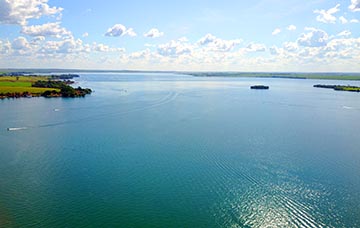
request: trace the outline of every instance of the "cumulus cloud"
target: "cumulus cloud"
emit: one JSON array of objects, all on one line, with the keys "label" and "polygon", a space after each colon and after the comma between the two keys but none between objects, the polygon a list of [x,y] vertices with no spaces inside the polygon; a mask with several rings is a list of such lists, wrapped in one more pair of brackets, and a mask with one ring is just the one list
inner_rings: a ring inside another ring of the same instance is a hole
[{"label": "cumulus cloud", "polygon": [[349,30],[345,30],[336,35],[338,36],[342,36],[347,37],[351,35],[351,33]]},{"label": "cumulus cloud", "polygon": [[12,43],[12,49],[19,50],[23,50],[30,49],[30,45],[26,38],[24,37],[19,37],[15,39],[14,39]]},{"label": "cumulus cloud", "polygon": [[274,45],[273,47],[272,45],[269,49],[271,55],[278,55],[282,52],[281,51],[278,47]]},{"label": "cumulus cloud", "polygon": [[11,50],[11,43],[8,41],[4,41],[0,40],[0,54],[8,54]]},{"label": "cumulus cloud", "polygon": [[61,14],[62,8],[58,7],[51,7],[47,4],[48,0],[0,0],[0,24],[14,24],[25,25],[27,24],[27,20],[32,19],[37,19],[43,16],[54,15]]},{"label": "cumulus cloud", "polygon": [[187,37],[180,37],[178,40],[178,41],[183,42],[188,42],[189,41]]},{"label": "cumulus cloud", "polygon": [[360,0],[351,0],[351,5],[349,7],[350,10],[356,12],[356,11],[360,11]]},{"label": "cumulus cloud", "polygon": [[106,33],[105,32],[105,36],[114,37],[118,37],[126,35],[128,35],[132,37],[137,35],[132,28],[126,28],[124,25],[120,24],[115,24],[115,25],[108,29]]},{"label": "cumulus cloud", "polygon": [[32,43],[37,43],[35,44],[42,42],[43,40],[44,42],[46,38],[43,36],[37,36],[32,39]]},{"label": "cumulus cloud", "polygon": [[57,22],[53,23],[48,23],[40,25],[24,26],[22,28],[21,33],[31,36],[45,36],[43,37],[50,36],[59,38],[65,35],[71,35],[71,32],[64,28],[60,26],[60,22]]},{"label": "cumulus cloud", "polygon": [[328,34],[324,31],[319,29],[313,28],[307,28],[305,29],[310,32],[306,33],[303,33],[299,38],[297,41],[298,44],[302,46],[309,47],[314,47],[325,46],[327,41],[329,38]]},{"label": "cumulus cloud", "polygon": [[164,35],[164,33],[159,31],[158,29],[154,28],[150,29],[147,33],[144,34],[145,37],[153,38],[157,38],[160,37]]},{"label": "cumulus cloud", "polygon": [[190,44],[179,41],[173,40],[167,43],[163,44],[162,44],[158,46],[158,53],[163,56],[167,56],[174,57],[181,55],[186,54],[192,53],[191,52],[193,48]]},{"label": "cumulus cloud", "polygon": [[340,11],[339,6],[340,8],[340,4],[337,4],[335,7],[331,8],[328,10],[320,9],[322,10],[314,10],[314,13],[319,14],[316,18],[317,21],[325,23],[335,23],[336,21],[336,17],[332,14],[334,14]]},{"label": "cumulus cloud", "polygon": [[101,44],[94,43],[92,49],[93,50],[99,52],[125,52],[125,49],[123,48],[117,48],[111,47],[107,45],[100,43]]},{"label": "cumulus cloud", "polygon": [[209,43],[214,42],[217,38],[211,34],[206,34],[205,36],[201,38],[198,42],[200,45],[205,45]]},{"label": "cumulus cloud", "polygon": [[340,16],[339,19],[342,24],[347,24],[348,22],[348,21],[344,16]]},{"label": "cumulus cloud", "polygon": [[288,51],[289,52],[294,52],[298,50],[299,48],[298,43],[296,42],[285,42],[283,45],[284,50]]},{"label": "cumulus cloud", "polygon": [[343,16],[339,17],[339,19],[342,24],[353,23],[359,23],[359,20],[357,19],[353,19],[349,20],[347,19]]},{"label": "cumulus cloud", "polygon": [[131,53],[129,56],[129,59],[149,59],[152,54],[150,50],[151,49],[147,49],[140,51]]},{"label": "cumulus cloud", "polygon": [[246,48],[248,50],[246,51],[253,52],[264,52],[266,50],[266,46],[263,44],[252,43],[248,44]]},{"label": "cumulus cloud", "polygon": [[292,31],[296,30],[298,28],[294,25],[289,25],[287,28],[287,30]]},{"label": "cumulus cloud", "polygon": [[360,38],[346,38],[342,37],[344,38],[333,39],[330,41],[329,41],[327,45],[324,49],[324,51],[330,52],[331,51],[338,51],[339,53],[340,54],[346,52],[348,56],[355,56],[355,60],[356,59],[356,55],[354,55],[354,52],[358,52],[356,53],[360,54],[359,48],[360,46]]},{"label": "cumulus cloud", "polygon": [[272,33],[272,35],[278,35],[281,31],[281,29],[280,28],[276,28]]},{"label": "cumulus cloud", "polygon": [[127,29],[125,34],[126,34],[132,37],[137,36],[137,35],[133,29],[134,28],[130,28],[128,29]]},{"label": "cumulus cloud", "polygon": [[200,39],[199,38],[198,44],[201,46],[206,46],[206,49],[209,51],[215,51],[226,52],[231,51],[243,41],[240,39],[226,40],[218,38],[211,34],[206,34],[205,36]]},{"label": "cumulus cloud", "polygon": [[82,34],[82,37],[88,37],[90,35],[88,34],[90,33],[86,32]]},{"label": "cumulus cloud", "polygon": [[40,51],[41,52],[45,54],[53,54],[57,53],[64,54],[77,53],[82,51],[83,49],[82,42],[80,39],[76,39],[72,37],[71,37],[60,40],[54,41],[48,41],[44,43]]}]

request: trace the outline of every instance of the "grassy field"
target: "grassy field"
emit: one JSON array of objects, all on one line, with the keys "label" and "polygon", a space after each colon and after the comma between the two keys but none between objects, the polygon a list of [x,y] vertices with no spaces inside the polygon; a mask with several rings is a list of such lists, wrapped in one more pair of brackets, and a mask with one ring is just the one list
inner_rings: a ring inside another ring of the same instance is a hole
[{"label": "grassy field", "polygon": [[3,93],[19,93],[28,92],[33,94],[34,95],[39,95],[46,91],[50,90],[61,91],[58,89],[45,88],[29,87],[17,87],[9,86],[11,87],[5,86],[0,86],[0,94]]},{"label": "grassy field", "polygon": [[41,80],[47,80],[50,78],[47,76],[17,76],[19,77],[13,76],[0,76],[0,82],[28,82],[32,83]]},{"label": "grassy field", "polygon": [[18,77],[12,76],[2,76],[4,77],[0,77],[0,94],[13,93],[21,93],[28,92],[34,95],[39,95],[46,91],[51,90],[59,91],[59,89],[47,88],[42,88],[32,87],[32,83],[33,83],[40,80],[48,80],[48,77],[44,76],[30,76],[32,77],[22,76]]},{"label": "grassy field", "polygon": [[32,83],[30,82],[20,82],[4,81],[0,81],[0,87],[31,87]]}]

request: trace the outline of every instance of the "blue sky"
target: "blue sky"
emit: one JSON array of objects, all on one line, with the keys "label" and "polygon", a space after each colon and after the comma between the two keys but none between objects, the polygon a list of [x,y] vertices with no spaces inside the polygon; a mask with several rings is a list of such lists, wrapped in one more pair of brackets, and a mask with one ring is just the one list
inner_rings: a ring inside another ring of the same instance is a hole
[{"label": "blue sky", "polygon": [[360,0],[344,0],[340,1],[326,0],[302,1],[298,0],[216,1],[195,0],[171,1],[145,1],[135,0],[126,2],[112,0],[102,1],[38,0],[0,0],[0,68],[61,68],[94,69],[173,70],[198,71],[293,71],[360,72]]}]

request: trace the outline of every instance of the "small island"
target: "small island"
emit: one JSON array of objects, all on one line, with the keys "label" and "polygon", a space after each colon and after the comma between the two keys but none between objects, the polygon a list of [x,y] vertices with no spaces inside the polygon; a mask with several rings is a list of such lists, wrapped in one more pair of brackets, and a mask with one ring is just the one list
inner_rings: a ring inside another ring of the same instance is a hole
[{"label": "small island", "polygon": [[88,88],[83,88],[79,87],[75,88],[70,85],[75,83],[69,79],[80,76],[72,74],[52,75],[47,76],[35,75],[26,75],[21,72],[13,73],[4,75],[0,75],[0,99],[9,98],[14,98],[27,97],[27,98],[40,96],[48,98],[55,97],[68,97],[72,98],[79,97],[83,97],[88,94],[92,94],[92,90]]},{"label": "small island", "polygon": [[269,86],[261,85],[254,85],[249,88],[251,89],[266,90],[270,89],[269,88]]},{"label": "small island", "polygon": [[344,85],[329,85],[317,84],[312,87],[320,88],[331,89],[338,91],[342,91],[355,92],[360,92],[360,87],[347,85],[348,86]]}]

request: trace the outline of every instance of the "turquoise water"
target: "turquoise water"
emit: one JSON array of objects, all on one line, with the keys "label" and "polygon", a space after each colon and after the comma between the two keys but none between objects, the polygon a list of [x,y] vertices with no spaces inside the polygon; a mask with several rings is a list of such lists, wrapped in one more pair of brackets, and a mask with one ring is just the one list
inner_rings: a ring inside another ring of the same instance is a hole
[{"label": "turquoise water", "polygon": [[[165,74],[82,74],[77,84],[96,90],[90,97],[75,99],[49,99],[41,98],[0,100],[0,227],[360,227],[360,94],[314,88],[312,84],[359,84],[359,82],[344,82],[311,80],[231,78],[197,78],[188,76]],[[250,90],[249,85],[264,84],[271,86],[269,91]],[[26,131],[7,131],[7,127],[27,127]]]}]

